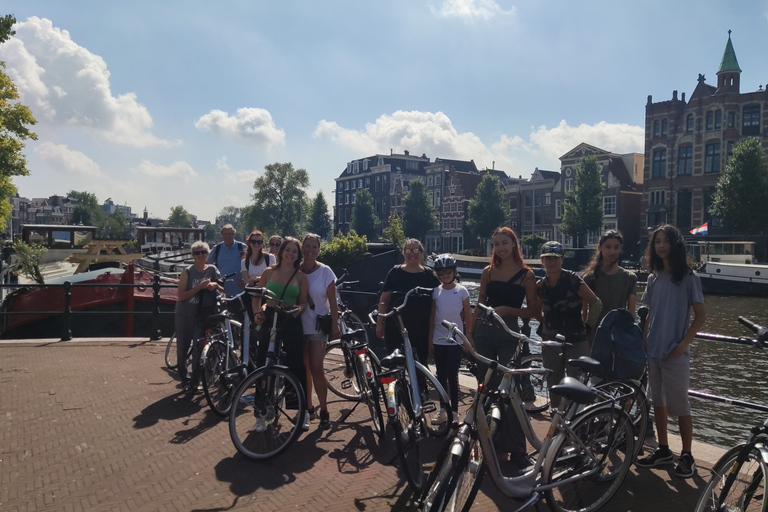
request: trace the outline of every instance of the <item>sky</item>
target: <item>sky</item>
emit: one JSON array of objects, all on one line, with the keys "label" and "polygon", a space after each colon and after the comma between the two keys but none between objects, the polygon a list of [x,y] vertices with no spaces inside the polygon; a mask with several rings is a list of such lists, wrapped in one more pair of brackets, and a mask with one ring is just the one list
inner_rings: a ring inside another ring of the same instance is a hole
[{"label": "sky", "polygon": [[768,29],[768,0],[635,1],[511,0],[392,0],[384,2],[325,0],[250,1],[138,0],[127,2],[39,0],[5,0],[0,13],[16,16],[15,36],[0,46],[0,58],[38,122],[33,128],[40,138],[25,145],[30,176],[15,179],[20,195],[31,198],[84,190],[155,217],[167,218],[171,208],[180,205],[200,219],[212,222],[223,207],[251,204],[254,181],[270,163],[288,162],[309,172],[311,197],[321,189],[332,206],[334,181],[352,159],[393,152],[474,161],[479,168],[497,168],[512,176],[529,177],[535,169],[559,170],[559,157],[583,142],[617,153],[643,152],[645,105],[650,94],[654,101],[671,100],[673,89],[690,97],[700,73],[713,85],[730,31],[740,68],[742,93],[768,84],[768,61],[763,50]]}]

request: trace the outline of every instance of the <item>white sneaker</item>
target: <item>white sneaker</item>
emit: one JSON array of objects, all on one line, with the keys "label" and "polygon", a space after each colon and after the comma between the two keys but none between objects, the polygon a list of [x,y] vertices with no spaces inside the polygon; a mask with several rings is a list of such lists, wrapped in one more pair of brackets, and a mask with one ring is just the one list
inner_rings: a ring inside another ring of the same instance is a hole
[{"label": "white sneaker", "polygon": [[457,411],[452,413],[453,423],[459,423],[461,420]]},{"label": "white sneaker", "polygon": [[446,422],[447,420],[447,415],[446,410],[445,410],[441,408],[438,415],[434,418],[431,420],[431,424],[434,425],[438,425]]},{"label": "white sneaker", "polygon": [[268,426],[267,425],[266,419],[262,416],[257,416],[256,419],[256,423],[255,428],[256,432],[262,432],[266,431]]},{"label": "white sneaker", "polygon": [[309,411],[306,411],[302,428],[304,431],[308,431],[310,427],[310,415]]}]

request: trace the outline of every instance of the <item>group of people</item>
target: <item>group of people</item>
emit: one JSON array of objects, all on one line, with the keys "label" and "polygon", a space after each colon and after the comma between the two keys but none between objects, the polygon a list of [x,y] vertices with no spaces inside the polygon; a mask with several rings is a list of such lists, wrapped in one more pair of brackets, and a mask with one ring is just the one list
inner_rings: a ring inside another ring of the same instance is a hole
[{"label": "group of people", "polygon": [[[292,237],[273,236],[267,240],[260,230],[250,232],[246,243],[235,240],[235,229],[228,223],[219,230],[223,240],[211,250],[207,243],[199,241],[192,244],[193,265],[184,271],[179,278],[178,298],[175,321],[179,367],[182,387],[194,394],[200,385],[199,347],[193,344],[193,359],[192,374],[188,376],[184,363],[191,341],[201,338],[203,317],[202,307],[209,292],[222,291],[229,296],[237,295],[246,287],[257,287],[269,289],[290,313],[280,319],[280,335],[286,365],[298,379],[307,393],[308,413],[305,417],[305,429],[309,428],[310,418],[319,418],[321,428],[330,428],[330,416],[327,409],[327,388],[323,370],[324,343],[328,336],[338,339],[338,306],[336,298],[336,277],[331,269],[317,260],[320,251],[321,237],[313,234],[305,235],[301,241]],[[247,305],[247,314],[251,316],[257,349],[255,354],[257,367],[263,365],[268,349],[269,331],[275,310],[274,303],[255,295]],[[319,402],[319,408],[311,406],[313,386]],[[220,285],[221,276],[235,274],[236,279],[228,279]],[[270,245],[268,251],[263,250],[266,242]]]},{"label": "group of people", "polygon": [[[192,245],[194,264],[180,276],[176,321],[179,354],[185,354],[190,341],[196,338],[194,316],[204,291],[218,288],[217,279],[236,268],[241,272],[239,281],[223,283],[227,295],[239,293],[244,285],[269,288],[285,305],[296,305],[295,312],[281,324],[281,337],[287,365],[306,389],[309,417],[319,417],[321,429],[330,427],[323,362],[325,340],[339,338],[335,279],[334,271],[317,260],[322,238],[309,234],[302,239],[270,237],[269,252],[263,252],[265,238],[260,231],[252,231],[246,244],[235,241],[232,225],[221,227],[223,241],[211,251],[203,241]],[[567,342],[563,348],[543,347],[543,365],[552,370],[547,379],[550,387],[567,375],[576,376],[579,371],[564,364],[567,359],[590,355],[595,333],[602,319],[613,309],[627,309],[634,317],[637,304],[637,275],[619,266],[624,241],[620,231],[605,231],[583,276],[562,267],[565,251],[559,242],[546,242],[539,253],[545,275],[538,280],[522,258],[518,237],[511,228],[501,227],[492,232],[492,259],[482,273],[477,301],[494,309],[512,331],[519,332],[519,319],[534,318],[540,322],[539,334],[546,340],[562,334]],[[650,467],[674,462],[668,441],[668,415],[677,416],[683,445],[674,473],[685,478],[695,474],[695,463],[691,451],[693,426],[687,394],[690,375],[690,344],[706,318],[700,282],[687,263],[684,239],[676,227],[662,224],[653,231],[644,255],[650,271],[643,302],[649,309],[644,336],[649,389],[658,439],[658,449],[637,461],[637,466]],[[384,281],[378,305],[377,336],[385,340],[388,353],[402,346],[399,324],[382,316],[401,303],[406,292],[416,287],[433,288],[432,298],[413,297],[401,314],[417,357],[423,362],[433,355],[439,381],[449,394],[451,411],[441,409],[433,423],[458,420],[458,375],[462,354],[459,346],[446,342],[445,319],[463,326],[469,340],[479,353],[507,365],[516,352],[518,340],[493,323],[480,317],[478,307],[471,313],[468,289],[458,283],[457,262],[450,254],[436,257],[433,269],[423,265],[426,253],[420,240],[408,238],[403,248],[404,263],[391,268]],[[513,417],[504,422],[498,444],[514,463],[526,464],[526,441],[518,421]],[[272,320],[273,307],[256,296],[251,305],[254,325],[260,326]],[[265,357],[268,329],[261,329],[257,363]],[[197,386],[197,367],[189,380],[180,364],[182,381],[193,389]],[[480,363],[476,377],[483,380],[487,369]],[[319,403],[317,408],[312,406],[313,386]],[[554,406],[559,397],[551,396]],[[505,414],[515,415],[511,407]]]}]

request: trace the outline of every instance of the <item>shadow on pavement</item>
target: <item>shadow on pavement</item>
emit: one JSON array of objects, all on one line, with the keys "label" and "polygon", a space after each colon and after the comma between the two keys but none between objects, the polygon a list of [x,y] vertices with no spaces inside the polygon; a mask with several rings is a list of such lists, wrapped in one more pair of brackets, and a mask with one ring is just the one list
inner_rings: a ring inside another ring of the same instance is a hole
[{"label": "shadow on pavement", "polygon": [[143,409],[137,417],[133,418],[135,429],[147,428],[156,424],[161,420],[173,420],[190,416],[200,411],[202,407],[200,400],[205,400],[202,394],[191,396],[188,393],[180,392],[167,396]]}]

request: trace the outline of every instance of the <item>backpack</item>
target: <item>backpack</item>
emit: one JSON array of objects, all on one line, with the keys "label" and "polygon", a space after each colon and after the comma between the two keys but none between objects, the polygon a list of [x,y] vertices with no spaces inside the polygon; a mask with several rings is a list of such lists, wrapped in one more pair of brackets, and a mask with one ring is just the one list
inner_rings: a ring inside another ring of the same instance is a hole
[{"label": "backpack", "polygon": [[640,379],[644,373],[646,361],[646,355],[643,349],[643,335],[641,329],[635,322],[630,312],[625,309],[614,309],[607,314],[600,323],[593,341],[591,357],[602,364],[605,371],[601,377],[612,380],[621,380]]}]

